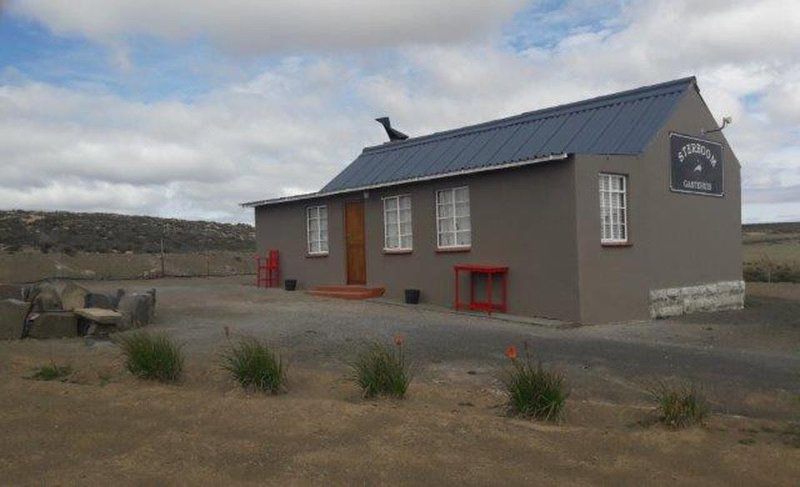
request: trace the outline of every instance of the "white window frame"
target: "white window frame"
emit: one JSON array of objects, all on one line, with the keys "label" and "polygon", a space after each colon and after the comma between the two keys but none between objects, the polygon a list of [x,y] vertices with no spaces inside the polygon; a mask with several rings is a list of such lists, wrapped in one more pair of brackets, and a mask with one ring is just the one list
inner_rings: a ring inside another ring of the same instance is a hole
[{"label": "white window frame", "polygon": [[[306,208],[307,255],[328,255],[329,251],[328,242],[328,222],[327,205],[318,205],[316,206],[310,206]],[[322,213],[323,209],[325,222],[324,237],[323,236],[322,220],[323,221]],[[316,230],[317,239],[312,240],[312,230]],[[318,244],[319,250],[315,250],[314,244]],[[313,218],[312,215],[313,212],[317,213]]]},{"label": "white window frame", "polygon": [[[624,174],[606,173],[599,173],[598,182],[600,208],[601,244],[627,244],[629,240],[628,219],[628,176]],[[615,190],[613,182],[620,181],[619,188]]]},{"label": "white window frame", "polygon": [[[407,194],[401,194],[382,198],[383,204],[384,236],[384,251],[389,252],[409,252],[413,250],[413,229],[412,227],[413,217],[411,196]],[[409,222],[408,220],[409,229],[408,233],[402,233],[401,210],[401,201],[406,198],[408,202]],[[389,246],[389,229],[390,225],[395,226],[397,230],[397,246]],[[389,213],[394,213],[396,217],[395,223],[390,223],[387,217]],[[387,209],[387,203],[391,201],[396,201],[395,209]],[[409,245],[403,246],[403,239],[407,239]]]},{"label": "white window frame", "polygon": [[[470,249],[472,243],[470,198],[468,186],[462,186],[437,190],[435,194],[436,216],[436,227],[437,249]],[[460,215],[460,218],[467,217],[469,224],[469,229],[458,229],[457,224],[456,207],[457,203],[455,197],[457,190],[466,190],[467,198],[467,215]],[[442,236],[447,233],[453,233],[453,245],[442,245]],[[440,193],[452,192],[451,202],[443,204],[440,203]],[[468,234],[469,244],[458,244],[458,234]],[[451,206],[451,216],[441,216],[440,208],[444,206]],[[446,220],[451,220],[453,230],[443,231],[441,223]]]}]

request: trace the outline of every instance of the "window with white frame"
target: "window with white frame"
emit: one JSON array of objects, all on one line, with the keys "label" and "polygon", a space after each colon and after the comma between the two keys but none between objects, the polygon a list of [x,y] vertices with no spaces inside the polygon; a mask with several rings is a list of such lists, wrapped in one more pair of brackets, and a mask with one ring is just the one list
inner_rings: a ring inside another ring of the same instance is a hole
[{"label": "window with white frame", "polygon": [[470,247],[471,243],[471,231],[469,193],[468,187],[462,187],[436,191],[437,240],[437,247],[442,248]]},{"label": "window with white frame", "polygon": [[599,178],[599,189],[601,216],[601,243],[626,243],[628,239],[627,218],[627,177],[623,175],[600,173]]},{"label": "window with white frame", "polygon": [[407,195],[388,197],[383,199],[384,209],[384,250],[407,251],[412,250],[412,227],[411,204],[411,197]]},{"label": "window with white frame", "polygon": [[313,206],[307,208],[307,229],[308,253],[319,255],[328,253],[328,231],[327,206]]}]

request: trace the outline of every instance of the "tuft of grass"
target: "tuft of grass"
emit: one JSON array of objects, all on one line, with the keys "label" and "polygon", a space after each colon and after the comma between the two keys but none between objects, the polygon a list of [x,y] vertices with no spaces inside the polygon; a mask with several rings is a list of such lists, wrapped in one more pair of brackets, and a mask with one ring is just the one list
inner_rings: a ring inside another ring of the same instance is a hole
[{"label": "tuft of grass", "polygon": [[350,365],[352,369],[352,380],[361,388],[364,398],[373,398],[379,396],[386,396],[398,398],[403,398],[407,392],[412,376],[409,366],[406,361],[404,349],[404,337],[397,335],[394,341],[394,345],[390,345],[376,342],[368,345],[358,353],[355,359]]},{"label": "tuft of grass", "polygon": [[659,382],[649,392],[657,404],[656,409],[659,421],[670,428],[678,429],[702,423],[710,411],[703,393],[694,384],[673,384],[666,382]]},{"label": "tuft of grass", "polygon": [[800,282],[800,265],[797,261],[783,262],[775,262],[766,257],[761,259],[753,261],[748,261],[743,264],[743,276],[746,282]]},{"label": "tuft of grass", "polygon": [[512,363],[512,368],[508,369],[502,379],[508,398],[508,410],[510,414],[539,420],[554,421],[562,419],[565,405],[569,394],[567,389],[565,376],[561,373],[543,366],[540,360],[535,363],[525,342],[525,358],[518,358],[516,348],[512,346],[507,348],[506,355]]},{"label": "tuft of grass", "polygon": [[137,332],[119,339],[119,344],[126,358],[126,368],[134,375],[142,379],[153,380],[164,382],[175,382],[179,380],[182,374],[184,359],[180,346],[167,336],[163,334],[149,334],[145,332]]},{"label": "tuft of grass", "polygon": [[72,370],[70,366],[60,366],[52,362],[49,364],[38,367],[30,378],[34,380],[48,381],[64,379],[72,373]]},{"label": "tuft of grass", "polygon": [[796,448],[800,448],[800,423],[790,423],[785,430],[780,433],[783,443],[789,446]]},{"label": "tuft of grass", "polygon": [[236,380],[242,387],[276,394],[285,391],[287,379],[286,372],[286,367],[279,355],[269,348],[267,344],[255,338],[243,338],[222,353],[222,368],[231,373]]}]

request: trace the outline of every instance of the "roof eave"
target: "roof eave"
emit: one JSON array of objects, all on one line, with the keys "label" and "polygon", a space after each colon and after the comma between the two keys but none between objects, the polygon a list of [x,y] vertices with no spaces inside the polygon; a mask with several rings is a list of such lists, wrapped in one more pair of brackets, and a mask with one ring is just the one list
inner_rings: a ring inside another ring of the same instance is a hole
[{"label": "roof eave", "polygon": [[565,160],[571,155],[567,153],[560,153],[537,158],[491,166],[487,166],[444,173],[387,182],[326,192],[319,192],[241,203],[241,207],[252,207],[269,206],[330,196],[368,190],[447,178],[464,175],[474,174],[524,166],[547,162]]}]

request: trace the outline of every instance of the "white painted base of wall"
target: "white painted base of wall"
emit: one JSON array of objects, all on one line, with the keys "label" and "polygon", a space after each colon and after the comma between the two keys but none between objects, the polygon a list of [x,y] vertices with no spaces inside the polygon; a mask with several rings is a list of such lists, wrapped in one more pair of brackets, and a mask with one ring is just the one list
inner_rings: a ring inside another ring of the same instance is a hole
[{"label": "white painted base of wall", "polygon": [[650,318],[664,318],[693,312],[731,310],[740,309],[744,307],[745,285],[744,281],[725,281],[685,287],[650,290]]}]

